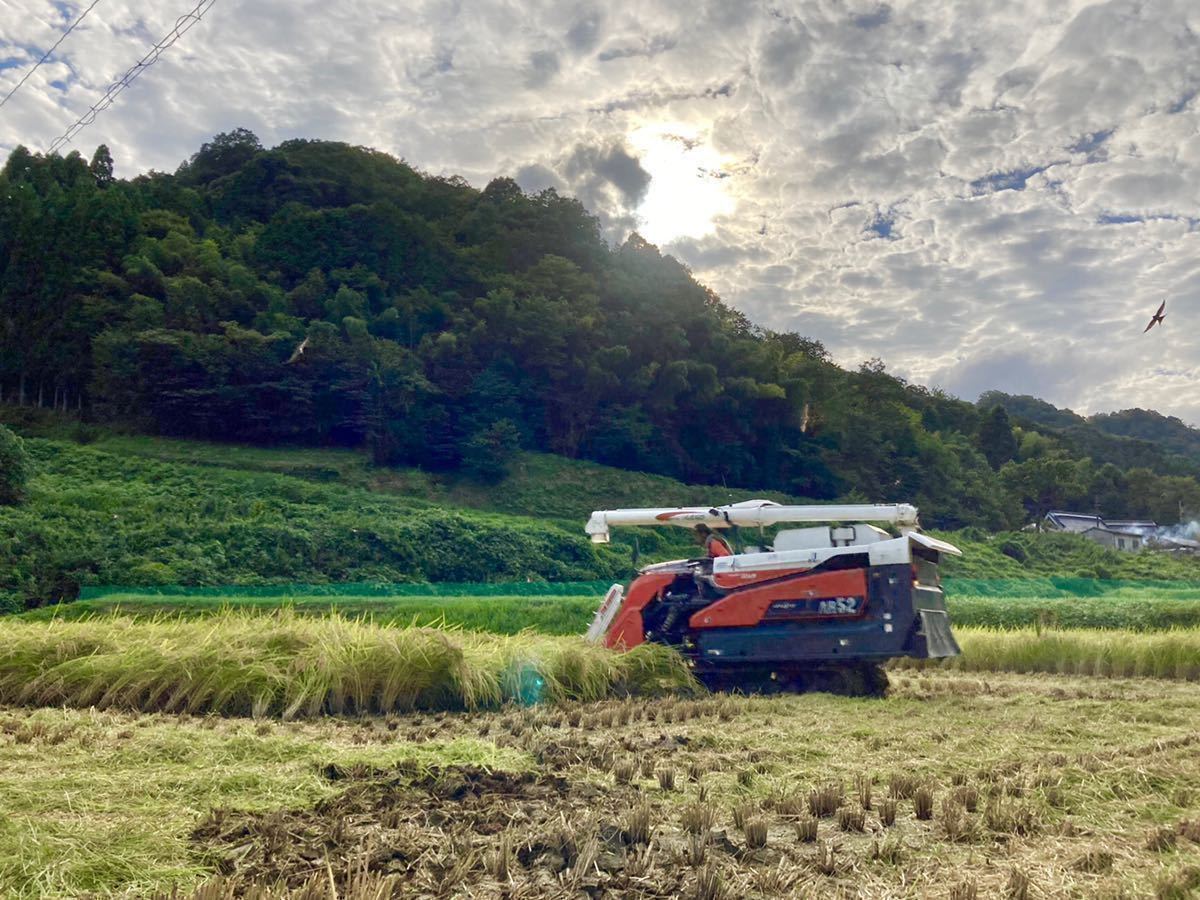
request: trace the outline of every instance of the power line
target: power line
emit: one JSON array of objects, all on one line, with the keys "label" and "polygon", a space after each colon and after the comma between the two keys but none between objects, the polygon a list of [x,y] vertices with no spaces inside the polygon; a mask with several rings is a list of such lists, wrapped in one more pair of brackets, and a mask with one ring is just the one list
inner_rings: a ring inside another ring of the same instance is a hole
[{"label": "power line", "polygon": [[63,33],[55,43],[4,97],[0,102],[0,107],[4,106],[8,101],[37,70],[54,52],[65,39],[87,16],[101,0],[94,0],[91,4]]},{"label": "power line", "polygon": [[193,27],[197,24],[217,0],[201,0],[193,10],[177,19],[175,26],[136,63],[119,78],[111,84],[103,96],[58,138],[49,145],[46,153],[55,153],[85,127],[95,121],[100,113],[112,106],[118,96],[146,69],[153,65],[167,49],[175,44]]}]

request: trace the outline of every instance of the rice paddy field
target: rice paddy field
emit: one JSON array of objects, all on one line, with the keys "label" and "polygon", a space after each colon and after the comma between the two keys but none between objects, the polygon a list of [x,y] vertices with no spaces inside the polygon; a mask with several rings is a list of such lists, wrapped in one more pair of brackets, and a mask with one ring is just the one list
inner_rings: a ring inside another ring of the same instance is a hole
[{"label": "rice paddy field", "polygon": [[965,580],[946,584],[963,656],[944,664],[893,665],[888,698],[710,695],[695,685],[677,656],[658,647],[616,656],[580,640],[604,584],[305,586],[97,591],[75,604],[0,619],[0,896],[158,898],[617,897],[1110,898],[1187,898],[1200,893],[1200,627],[1190,611],[1200,603],[1197,585],[1041,579],[1013,584]]},{"label": "rice paddy field", "polygon": [[281,719],[53,706],[0,708],[0,894],[7,897],[677,897],[1189,897],[1200,884],[1200,721],[1200,685],[1187,681],[909,671],[894,673],[892,696],[881,702],[816,694],[767,698],[681,695],[449,711]]}]

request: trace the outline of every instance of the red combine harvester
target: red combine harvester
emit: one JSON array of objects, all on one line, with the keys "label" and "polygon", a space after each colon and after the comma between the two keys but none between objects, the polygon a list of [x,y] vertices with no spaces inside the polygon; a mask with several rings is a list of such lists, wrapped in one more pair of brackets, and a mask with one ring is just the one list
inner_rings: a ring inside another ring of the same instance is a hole
[{"label": "red combine harvester", "polygon": [[[818,690],[857,695],[883,695],[888,683],[882,663],[893,657],[939,658],[959,655],[944,602],[937,566],[944,554],[962,555],[955,546],[919,533],[916,508],[909,505],[788,506],[757,500],[717,507],[594,511],[585,529],[595,543],[607,543],[611,527],[670,525],[692,528],[702,523],[712,529],[755,527],[765,539],[766,527],[799,523],[826,523],[816,527],[777,530],[772,546],[748,547],[729,556],[671,561],[643,568],[626,592],[617,584],[607,594],[588,631],[588,639],[618,650],[653,641],[677,648],[688,660],[698,678],[712,689],[754,692]],[[866,522],[886,523],[897,527],[899,538]]]}]

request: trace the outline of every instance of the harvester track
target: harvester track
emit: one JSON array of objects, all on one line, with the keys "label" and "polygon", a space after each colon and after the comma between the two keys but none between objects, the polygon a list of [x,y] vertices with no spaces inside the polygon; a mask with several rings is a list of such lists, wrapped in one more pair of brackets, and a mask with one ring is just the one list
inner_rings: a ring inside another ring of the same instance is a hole
[{"label": "harvester track", "polygon": [[871,697],[880,698],[886,696],[889,684],[887,672],[882,665],[867,663],[835,664],[780,667],[726,665],[719,668],[695,669],[696,676],[709,690],[729,693],[766,694],[821,692],[853,697]]}]

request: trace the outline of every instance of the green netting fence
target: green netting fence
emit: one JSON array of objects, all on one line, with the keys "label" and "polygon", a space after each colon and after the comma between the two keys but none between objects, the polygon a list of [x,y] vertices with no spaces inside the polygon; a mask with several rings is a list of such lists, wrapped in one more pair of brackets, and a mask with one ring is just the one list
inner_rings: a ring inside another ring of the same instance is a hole
[{"label": "green netting fence", "polygon": [[1140,595],[1150,595],[1161,598],[1188,599],[1200,599],[1200,581],[1160,580],[1126,580],[1073,577],[1041,577],[1033,578],[982,579],[978,578],[947,578],[942,581],[947,596],[968,597],[1063,599],[1086,598],[1098,598]]}]

